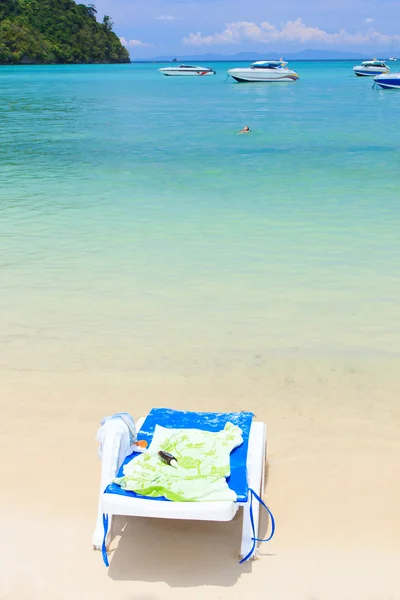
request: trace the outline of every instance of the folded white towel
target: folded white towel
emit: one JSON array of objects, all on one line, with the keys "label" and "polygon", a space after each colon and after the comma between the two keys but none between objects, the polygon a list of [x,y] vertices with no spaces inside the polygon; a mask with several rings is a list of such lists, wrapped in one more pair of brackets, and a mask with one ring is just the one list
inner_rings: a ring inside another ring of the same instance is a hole
[{"label": "folded white towel", "polygon": [[98,451],[100,459],[102,459],[103,451],[103,446],[106,436],[112,433],[118,438],[118,442],[116,446],[118,449],[118,456],[117,469],[118,469],[127,456],[133,452],[143,452],[145,449],[136,445],[137,436],[135,423],[131,415],[127,413],[117,413],[113,415],[106,417],[101,421],[101,427],[97,430],[96,439],[99,443],[99,449]]}]

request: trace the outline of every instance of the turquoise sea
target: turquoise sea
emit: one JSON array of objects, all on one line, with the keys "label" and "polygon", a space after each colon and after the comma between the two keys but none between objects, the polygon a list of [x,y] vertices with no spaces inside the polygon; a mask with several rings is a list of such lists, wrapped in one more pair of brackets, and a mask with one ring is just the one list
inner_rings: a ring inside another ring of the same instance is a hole
[{"label": "turquoise sea", "polygon": [[[157,64],[0,67],[0,346],[1,371],[121,371],[165,369],[183,373],[227,366],[241,368],[277,353],[400,354],[400,135],[400,92],[374,89],[372,79],[352,76],[353,62],[292,62],[301,79],[295,84],[240,84],[225,80],[228,63],[214,63],[218,75],[206,78],[168,78],[157,74]],[[251,135],[236,135],[245,124],[251,126]]]}]

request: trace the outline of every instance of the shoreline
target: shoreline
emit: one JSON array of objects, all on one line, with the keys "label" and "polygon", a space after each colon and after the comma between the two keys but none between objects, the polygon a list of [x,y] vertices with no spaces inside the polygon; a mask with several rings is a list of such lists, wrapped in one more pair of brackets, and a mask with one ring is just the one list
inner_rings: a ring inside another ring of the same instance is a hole
[{"label": "shoreline", "polygon": [[131,60],[127,61],[105,62],[26,62],[10,63],[6,63],[0,62],[0,66],[20,66],[24,67],[29,66],[63,66],[86,65],[109,65],[128,64],[132,64]]}]

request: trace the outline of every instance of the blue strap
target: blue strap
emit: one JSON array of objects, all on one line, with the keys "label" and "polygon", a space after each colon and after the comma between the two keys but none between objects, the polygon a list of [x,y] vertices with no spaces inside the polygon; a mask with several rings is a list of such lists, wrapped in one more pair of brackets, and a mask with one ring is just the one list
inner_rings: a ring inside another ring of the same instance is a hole
[{"label": "blue strap", "polygon": [[106,545],[106,541],[108,530],[108,524],[109,520],[108,515],[103,513],[103,518],[104,534],[102,546],[102,553],[103,561],[106,567],[109,567],[109,563],[107,553]]},{"label": "blue strap", "polygon": [[[257,542],[266,542],[271,540],[274,535],[275,531],[275,520],[271,511],[263,501],[256,493],[253,489],[249,488],[250,498],[250,519],[252,530],[252,537],[251,539],[253,543],[251,549],[247,555],[238,563],[241,564],[249,559],[252,555],[255,549]],[[266,509],[270,517],[271,521],[271,532],[268,538],[264,539],[260,539],[255,537],[255,528],[252,502],[253,504],[253,497]]]},{"label": "blue strap", "polygon": [[[253,541],[252,547],[248,554],[238,563],[241,564],[249,559],[253,553],[257,542],[266,542],[271,540],[275,532],[275,520],[272,513],[260,497],[250,487],[249,491],[250,495],[250,519],[252,530],[252,536],[251,540]],[[264,539],[255,538],[255,528],[252,502],[253,504],[253,497],[266,509],[271,519],[271,532],[268,538]],[[109,568],[109,564],[106,547],[106,541],[108,530],[108,525],[109,521],[108,514],[103,514],[103,518],[104,534],[102,546],[102,555],[105,566]]]}]

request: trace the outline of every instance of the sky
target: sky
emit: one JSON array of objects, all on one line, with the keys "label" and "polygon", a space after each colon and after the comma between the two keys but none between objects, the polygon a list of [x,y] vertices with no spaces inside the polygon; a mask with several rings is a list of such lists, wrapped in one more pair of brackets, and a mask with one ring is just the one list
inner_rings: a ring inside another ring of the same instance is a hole
[{"label": "sky", "polygon": [[285,0],[162,0],[93,0],[97,8],[99,21],[105,13],[111,16],[114,23],[114,30],[128,49],[132,58],[147,58],[163,55],[179,56],[210,53],[231,54],[248,51],[260,53],[272,51],[283,54],[308,49],[348,51],[374,55],[387,55],[394,51],[400,54],[400,0]]}]

